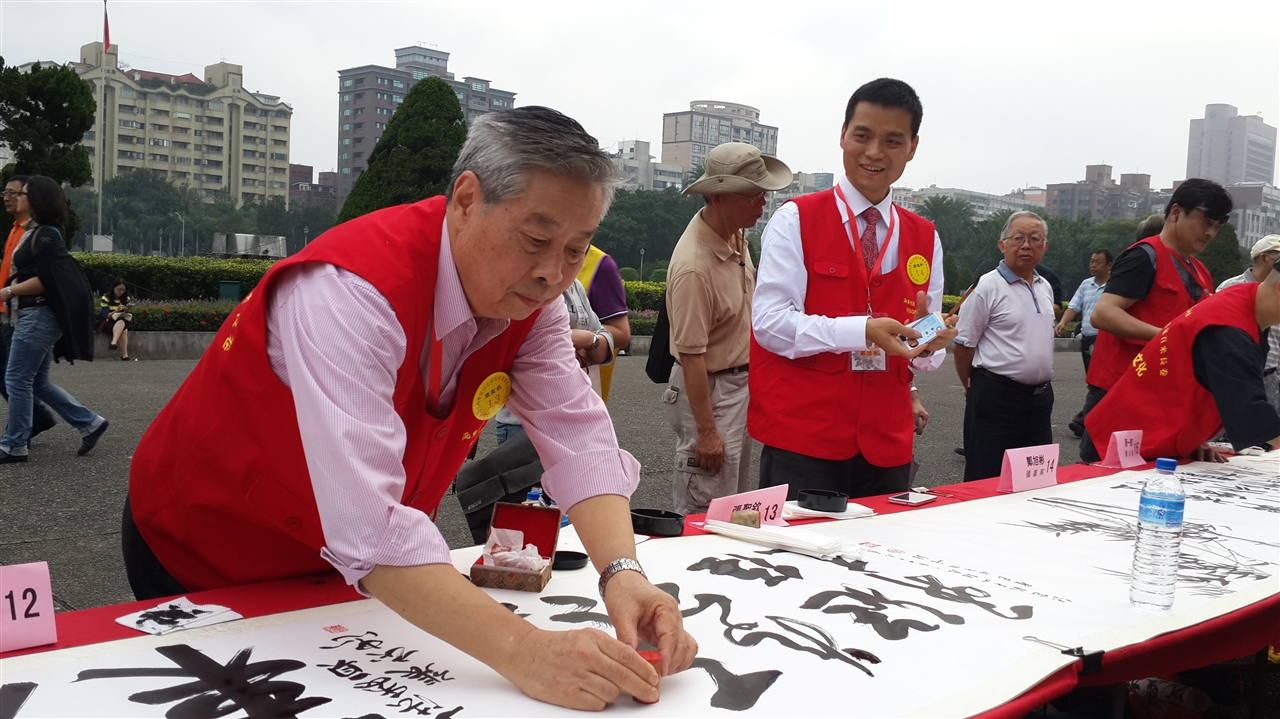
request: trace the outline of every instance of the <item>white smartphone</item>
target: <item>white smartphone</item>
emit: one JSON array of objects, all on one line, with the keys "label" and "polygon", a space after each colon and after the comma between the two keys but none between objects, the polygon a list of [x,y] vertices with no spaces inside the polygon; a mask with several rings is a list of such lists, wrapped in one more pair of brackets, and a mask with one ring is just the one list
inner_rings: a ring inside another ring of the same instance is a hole
[{"label": "white smartphone", "polygon": [[913,506],[917,506],[929,503],[937,499],[936,495],[913,492],[907,492],[888,497],[887,501],[891,503]]},{"label": "white smartphone", "polygon": [[[936,312],[933,312],[920,319],[906,325],[922,334],[919,338],[911,340],[903,339],[903,343],[913,347],[922,344],[926,344],[934,339],[938,333],[946,328],[940,314]],[[917,343],[912,345],[911,342]]]}]

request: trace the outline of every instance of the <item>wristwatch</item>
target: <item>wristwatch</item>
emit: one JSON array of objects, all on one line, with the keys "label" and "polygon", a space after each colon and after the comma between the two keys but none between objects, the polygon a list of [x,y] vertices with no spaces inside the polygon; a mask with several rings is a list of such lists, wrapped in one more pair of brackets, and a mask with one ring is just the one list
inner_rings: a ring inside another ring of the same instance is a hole
[{"label": "wristwatch", "polygon": [[604,598],[606,585],[611,578],[622,571],[634,571],[639,573],[647,578],[647,576],[637,560],[630,558],[619,558],[610,562],[601,573],[598,585],[598,591],[602,599]]},{"label": "wristwatch", "polygon": [[587,351],[594,352],[599,347],[600,341],[600,334],[596,332],[593,336],[593,342]]}]

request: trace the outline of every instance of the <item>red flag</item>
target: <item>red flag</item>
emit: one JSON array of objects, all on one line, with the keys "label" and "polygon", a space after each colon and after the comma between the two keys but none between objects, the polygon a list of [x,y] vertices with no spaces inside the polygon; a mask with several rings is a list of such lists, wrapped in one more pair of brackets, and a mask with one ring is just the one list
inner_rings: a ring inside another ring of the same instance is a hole
[{"label": "red flag", "polygon": [[109,25],[106,5],[108,0],[104,0],[104,54],[109,52],[110,48]]}]

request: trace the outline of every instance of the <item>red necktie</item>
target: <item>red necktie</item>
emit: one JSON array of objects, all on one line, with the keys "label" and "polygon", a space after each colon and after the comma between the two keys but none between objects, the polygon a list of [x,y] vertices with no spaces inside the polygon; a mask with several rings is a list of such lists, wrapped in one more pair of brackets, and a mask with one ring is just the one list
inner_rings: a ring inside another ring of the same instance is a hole
[{"label": "red necktie", "polygon": [[876,234],[876,227],[880,217],[879,211],[874,207],[870,207],[861,214],[867,224],[861,238],[861,246],[866,267],[869,273],[874,273],[874,267],[878,254]]}]

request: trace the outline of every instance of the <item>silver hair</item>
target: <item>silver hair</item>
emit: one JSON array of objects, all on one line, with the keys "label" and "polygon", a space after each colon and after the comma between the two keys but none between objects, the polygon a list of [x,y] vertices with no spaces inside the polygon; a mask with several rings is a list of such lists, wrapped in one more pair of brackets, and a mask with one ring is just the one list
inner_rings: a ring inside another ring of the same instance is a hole
[{"label": "silver hair", "polygon": [[1045,240],[1048,241],[1049,227],[1045,218],[1032,211],[1025,210],[1014,212],[1008,217],[1004,226],[1000,234],[1000,239],[1007,238],[1012,222],[1023,217],[1031,217],[1040,221],[1044,229]]},{"label": "silver hair", "polygon": [[451,199],[454,185],[463,172],[470,171],[478,178],[485,205],[494,205],[518,196],[526,190],[528,172],[539,168],[564,176],[589,180],[604,191],[603,214],[607,213],[615,192],[624,179],[593,136],[589,135],[579,123],[558,111],[537,106],[519,108],[488,113],[477,118],[469,128],[467,138],[454,166],[446,197]]}]

